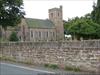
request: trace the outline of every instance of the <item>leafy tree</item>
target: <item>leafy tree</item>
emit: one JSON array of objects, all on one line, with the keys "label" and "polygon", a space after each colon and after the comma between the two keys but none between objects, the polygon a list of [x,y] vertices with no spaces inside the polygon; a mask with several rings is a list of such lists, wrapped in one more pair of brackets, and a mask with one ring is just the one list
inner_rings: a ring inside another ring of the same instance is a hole
[{"label": "leafy tree", "polygon": [[100,32],[100,25],[96,23],[94,23],[90,17],[90,16],[88,13],[85,17],[77,18],[79,17],[73,18],[75,19],[70,20],[64,25],[68,26],[65,28],[69,33],[73,35],[73,37],[77,37],[75,38],[80,39],[80,37],[84,37],[82,38],[87,39],[92,38],[90,39],[100,38],[100,34],[99,36]]},{"label": "leafy tree", "polygon": [[97,6],[95,3],[93,6],[93,11],[91,12],[91,16],[94,22],[98,23],[100,26],[100,0],[97,0]]},{"label": "leafy tree", "polygon": [[16,32],[12,32],[12,34],[10,36],[9,41],[19,41],[19,39]]},{"label": "leafy tree", "polygon": [[0,26],[0,39],[2,37],[2,33],[1,28]]},{"label": "leafy tree", "polygon": [[21,19],[24,14],[23,10],[22,12],[23,6],[22,8],[23,2],[22,0],[0,0],[0,24],[6,31],[7,26],[15,26],[22,21],[21,20]]}]

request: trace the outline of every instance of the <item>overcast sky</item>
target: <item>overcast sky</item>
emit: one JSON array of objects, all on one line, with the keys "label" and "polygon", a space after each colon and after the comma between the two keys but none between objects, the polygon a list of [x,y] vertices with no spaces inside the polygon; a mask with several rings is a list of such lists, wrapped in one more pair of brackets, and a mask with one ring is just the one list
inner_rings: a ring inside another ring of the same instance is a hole
[{"label": "overcast sky", "polygon": [[60,5],[64,6],[63,7],[63,19],[66,20],[69,18],[72,18],[77,16],[81,17],[79,16],[84,16],[86,14],[91,12],[92,10],[93,2],[95,2],[98,0],[24,0],[24,9],[26,13],[25,17],[32,18],[43,19],[47,19],[48,17],[48,9],[54,8],[55,7],[59,8]]}]

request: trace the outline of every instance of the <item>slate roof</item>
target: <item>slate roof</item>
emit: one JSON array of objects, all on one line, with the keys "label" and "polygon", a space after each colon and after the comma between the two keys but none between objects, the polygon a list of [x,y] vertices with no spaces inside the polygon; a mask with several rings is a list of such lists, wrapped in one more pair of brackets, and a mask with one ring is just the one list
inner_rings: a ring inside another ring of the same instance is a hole
[{"label": "slate roof", "polygon": [[28,25],[28,27],[33,28],[46,28],[50,29],[51,28],[55,28],[54,24],[49,20],[47,18],[46,20],[38,19],[26,18],[26,22]]}]

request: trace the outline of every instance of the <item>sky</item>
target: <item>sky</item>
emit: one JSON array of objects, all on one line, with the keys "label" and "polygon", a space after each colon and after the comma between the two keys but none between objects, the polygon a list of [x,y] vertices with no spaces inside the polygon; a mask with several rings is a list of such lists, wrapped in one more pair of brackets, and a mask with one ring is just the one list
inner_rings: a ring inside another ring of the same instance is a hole
[{"label": "sky", "polygon": [[26,14],[25,17],[29,18],[44,19],[48,19],[49,18],[48,13],[48,9],[54,8],[57,7],[58,9],[61,4],[63,7],[63,20],[68,20],[68,18],[73,18],[77,16],[79,17],[83,16],[88,13],[92,13],[90,12],[94,9],[92,8],[94,1],[96,3],[97,0],[24,0],[24,10]]}]

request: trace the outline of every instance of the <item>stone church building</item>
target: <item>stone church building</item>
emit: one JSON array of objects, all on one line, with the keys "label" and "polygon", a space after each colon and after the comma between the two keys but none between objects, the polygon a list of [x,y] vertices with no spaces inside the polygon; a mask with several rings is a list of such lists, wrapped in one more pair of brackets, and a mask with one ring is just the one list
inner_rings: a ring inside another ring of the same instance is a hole
[{"label": "stone church building", "polygon": [[[63,40],[64,38],[64,34],[63,19],[63,15],[62,6],[58,7],[60,8],[55,8],[49,9],[48,14],[49,12],[49,19],[41,20],[43,19],[37,19],[27,18],[23,18],[22,21],[18,26],[16,30],[18,36],[21,42],[22,41],[50,41],[59,40]],[[11,32],[12,30],[8,28],[7,33],[7,34],[11,34]]]}]

